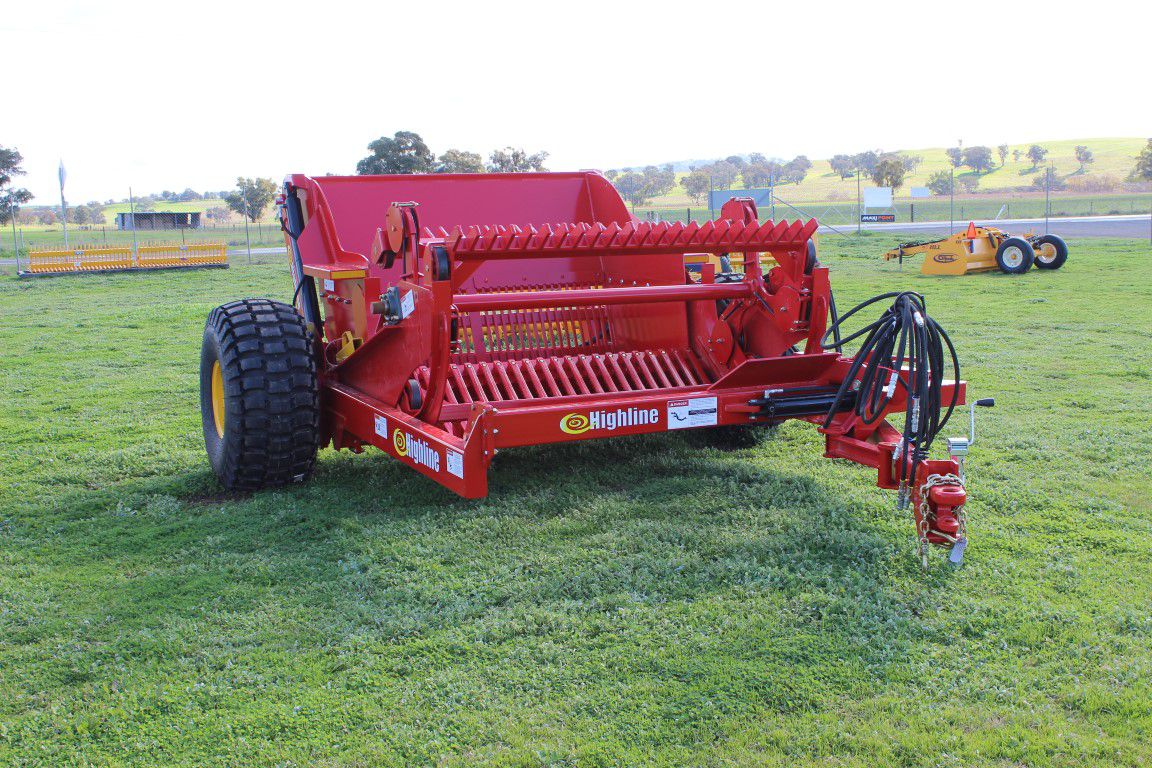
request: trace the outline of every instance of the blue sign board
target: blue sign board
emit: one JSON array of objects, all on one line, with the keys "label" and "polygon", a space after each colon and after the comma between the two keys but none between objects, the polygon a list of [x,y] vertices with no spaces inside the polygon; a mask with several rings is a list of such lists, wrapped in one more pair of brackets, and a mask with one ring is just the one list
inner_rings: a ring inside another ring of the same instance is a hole
[{"label": "blue sign board", "polygon": [[732,198],[751,198],[756,204],[758,209],[770,206],[772,190],[768,188],[761,189],[746,189],[716,190],[710,192],[709,207],[717,211]]}]

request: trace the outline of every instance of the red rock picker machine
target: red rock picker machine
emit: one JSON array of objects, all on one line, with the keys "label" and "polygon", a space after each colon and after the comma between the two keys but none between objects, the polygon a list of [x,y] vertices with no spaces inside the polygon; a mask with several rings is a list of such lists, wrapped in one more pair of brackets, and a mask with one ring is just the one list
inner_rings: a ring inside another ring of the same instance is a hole
[{"label": "red rock picker machine", "polygon": [[[521,446],[677,430],[809,420],[825,435],[826,455],[875,467],[879,486],[899,490],[899,507],[911,506],[924,558],[931,544],[951,546],[956,560],[965,543],[963,465],[967,439],[951,440],[952,458],[931,460],[928,448],[966,393],[952,345],[915,292],[884,294],[837,319],[828,274],[809,245],[818,223],[759,221],[753,201],[737,198],[724,205],[720,219],[699,224],[637,222],[610,183],[596,172],[288,178],[278,205],[292,261],[293,304],[251,298],[214,309],[205,328],[201,367],[203,429],[212,467],[227,489],[249,491],[309,478],[320,445],[359,452],[370,445],[466,498],[486,496],[489,466],[497,451]],[[879,320],[844,338],[843,322],[879,301],[889,303]],[[854,358],[839,350],[857,337],[865,340]],[[689,273],[684,260],[716,255]]]}]

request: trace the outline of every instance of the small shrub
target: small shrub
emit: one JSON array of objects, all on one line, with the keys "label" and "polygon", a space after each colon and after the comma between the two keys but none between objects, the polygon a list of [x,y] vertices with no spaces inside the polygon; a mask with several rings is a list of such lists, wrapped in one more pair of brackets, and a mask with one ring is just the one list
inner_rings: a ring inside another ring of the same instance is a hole
[{"label": "small shrub", "polygon": [[1075,176],[1068,179],[1065,184],[1069,190],[1077,192],[1094,193],[1100,193],[1115,192],[1120,182],[1116,177],[1104,174],[1096,175]]}]

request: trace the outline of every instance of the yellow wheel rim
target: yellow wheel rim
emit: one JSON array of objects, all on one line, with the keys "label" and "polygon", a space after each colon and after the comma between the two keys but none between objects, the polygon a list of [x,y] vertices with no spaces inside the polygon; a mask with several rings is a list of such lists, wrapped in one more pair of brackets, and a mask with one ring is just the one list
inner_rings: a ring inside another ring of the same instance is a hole
[{"label": "yellow wheel rim", "polygon": [[1044,243],[1036,254],[1038,259],[1044,263],[1050,263],[1055,260],[1057,254],[1055,246],[1050,243]]},{"label": "yellow wheel rim", "polygon": [[220,438],[224,437],[225,411],[224,382],[220,364],[218,360],[213,363],[211,378],[211,394],[214,425],[217,433]]}]

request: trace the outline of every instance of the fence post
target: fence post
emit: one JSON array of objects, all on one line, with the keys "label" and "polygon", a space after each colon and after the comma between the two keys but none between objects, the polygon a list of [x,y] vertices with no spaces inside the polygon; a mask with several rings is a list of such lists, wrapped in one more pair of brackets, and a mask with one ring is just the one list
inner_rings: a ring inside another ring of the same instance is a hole
[{"label": "fence post", "polygon": [[857,167],[857,201],[856,212],[857,234],[860,235],[862,226],[861,219],[861,215],[862,211],[861,206],[861,184],[860,169]]},{"label": "fence post", "polygon": [[953,165],[950,169],[950,224],[949,233],[954,235],[954,207],[955,185],[954,172],[955,168]]},{"label": "fence post", "polygon": [[12,228],[12,234],[15,262],[15,271],[19,275],[20,256],[20,252],[17,239],[16,218],[17,209],[14,200],[10,208],[10,216]]},{"label": "fence post", "polygon": [[134,198],[131,187],[129,187],[130,212],[133,249],[132,256],[133,266],[137,266],[138,262],[138,251],[135,216],[134,205]]},{"label": "fence post", "polygon": [[248,206],[246,199],[245,201],[245,213],[244,217],[245,233],[247,246],[248,264],[251,265],[252,260],[252,256],[249,227]]},{"label": "fence post", "polygon": [[1050,199],[1051,166],[1045,172],[1045,226],[1045,234],[1049,234]]}]

